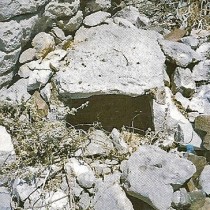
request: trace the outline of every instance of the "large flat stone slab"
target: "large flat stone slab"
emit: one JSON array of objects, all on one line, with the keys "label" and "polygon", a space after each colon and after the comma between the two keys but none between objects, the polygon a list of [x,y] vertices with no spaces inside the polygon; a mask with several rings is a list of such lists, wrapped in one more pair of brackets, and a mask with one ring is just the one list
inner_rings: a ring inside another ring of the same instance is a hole
[{"label": "large flat stone slab", "polygon": [[134,96],[142,95],[150,89],[164,86],[163,77],[165,57],[158,44],[157,39],[159,36],[156,32],[140,30],[136,28],[124,28],[114,24],[110,24],[89,28],[82,28],[78,30],[75,36],[73,47],[69,50],[66,60],[66,67],[61,67],[58,72],[56,78],[61,96],[69,98],[86,98],[93,95],[112,94],[120,94]]}]

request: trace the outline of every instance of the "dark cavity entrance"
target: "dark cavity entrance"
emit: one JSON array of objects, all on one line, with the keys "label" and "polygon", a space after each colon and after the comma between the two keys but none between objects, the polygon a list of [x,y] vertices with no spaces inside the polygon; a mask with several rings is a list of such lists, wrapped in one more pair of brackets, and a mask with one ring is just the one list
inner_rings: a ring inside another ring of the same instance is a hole
[{"label": "dark cavity entrance", "polygon": [[149,96],[143,96],[133,97],[122,95],[101,95],[97,96],[92,96],[88,98],[84,99],[72,99],[70,108],[77,108],[88,101],[89,101],[88,106],[83,109],[79,109],[75,115],[67,115],[67,122],[77,128],[80,128],[86,130],[95,122],[100,122],[102,126],[105,130],[110,131],[114,128],[120,129],[124,126],[131,129],[135,128],[135,132],[139,132],[139,133],[143,132],[149,128],[153,129],[152,116],[150,104],[150,100],[151,100]]}]

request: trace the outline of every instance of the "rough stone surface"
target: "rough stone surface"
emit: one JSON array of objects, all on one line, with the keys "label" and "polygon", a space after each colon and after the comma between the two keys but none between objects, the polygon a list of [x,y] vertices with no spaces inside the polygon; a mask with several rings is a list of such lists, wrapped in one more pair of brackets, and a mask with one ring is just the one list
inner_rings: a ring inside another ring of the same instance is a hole
[{"label": "rough stone surface", "polygon": [[15,50],[8,53],[7,53],[0,51],[0,75],[2,75],[12,70],[18,60],[18,58],[20,54],[21,48],[19,48]]},{"label": "rough stone surface", "polygon": [[[122,94],[134,96],[141,95],[151,88],[159,87],[163,86],[163,74],[165,58],[157,44],[155,32],[124,28],[114,25],[103,25],[95,27],[89,29],[81,28],[77,31],[74,42],[75,42],[75,47],[69,50],[66,60],[69,61],[69,65],[63,71],[59,71],[56,78],[57,79],[60,95],[64,97],[79,98],[85,98],[92,95],[109,94]],[[143,52],[140,55],[139,51]],[[100,42],[100,48],[98,45]]]},{"label": "rough stone surface", "polygon": [[58,21],[58,24],[63,30],[68,32],[71,33],[77,30],[81,25],[83,21],[83,15],[82,11],[79,10],[74,16],[67,21],[64,20]]},{"label": "rough stone surface", "polygon": [[209,42],[205,42],[207,43],[203,43],[201,46],[200,44],[199,48],[195,51],[200,54],[202,58],[202,60],[209,59],[210,59],[210,43]]},{"label": "rough stone surface", "polygon": [[97,12],[96,12],[90,15],[86,16],[84,20],[83,21],[84,25],[91,27],[99,25],[104,22],[107,18],[111,17],[111,14],[107,12],[99,11]]},{"label": "rough stone surface", "polygon": [[83,192],[80,196],[80,201],[79,199],[78,206],[81,208],[79,209],[88,210],[90,205],[91,200],[89,194],[85,192]]},{"label": "rough stone surface", "polygon": [[172,100],[172,94],[169,88],[165,88],[166,97],[166,101],[165,105],[158,104],[157,102],[153,101],[153,115],[154,127],[156,132],[161,131],[165,131],[166,128],[169,135],[170,137],[171,135],[173,140],[174,139],[174,135],[177,131],[176,141],[180,142],[181,144],[185,144],[189,143],[200,148],[202,141],[201,139],[194,130],[191,124],[185,117],[178,109]]},{"label": "rough stone surface", "polygon": [[209,84],[207,85],[203,85],[198,87],[195,94],[193,96],[190,102],[188,109],[191,111],[195,111],[201,113],[199,114],[204,114],[209,115],[210,113],[210,86]]},{"label": "rough stone surface", "polygon": [[13,104],[21,104],[22,102],[26,102],[30,97],[31,96],[27,91],[27,79],[21,79],[8,88],[4,88],[0,90],[0,99],[1,101],[5,101],[9,102]]},{"label": "rough stone surface", "polygon": [[149,20],[146,16],[140,15],[140,14],[137,8],[136,8],[132,6],[128,6],[124,8],[115,14],[114,17],[120,17],[125,19],[129,21],[134,25],[139,28],[142,26],[144,26],[148,25],[149,21]]},{"label": "rough stone surface", "polygon": [[0,141],[1,149],[0,147],[0,152],[3,152],[14,153],[14,149],[10,134],[7,132],[5,127],[4,126],[0,126],[0,132],[1,136]]},{"label": "rough stone surface", "polygon": [[195,65],[192,71],[192,74],[194,81],[199,82],[204,81],[209,82],[210,80],[210,60],[203,60],[205,61],[201,61],[199,64]]},{"label": "rough stone surface", "polygon": [[72,17],[78,10],[80,5],[80,1],[78,0],[74,0],[76,1],[64,2],[60,2],[62,3],[56,2],[50,2],[45,8],[45,14],[46,16],[51,18],[52,19],[62,18],[67,17]]},{"label": "rough stone surface", "polygon": [[23,64],[27,62],[29,62],[35,59],[35,54],[36,50],[33,48],[28,48],[28,49],[21,53],[20,58],[19,56],[19,61],[22,65]]},{"label": "rough stone surface", "polygon": [[181,38],[181,40],[184,44],[189,45],[192,49],[196,49],[199,43],[199,39],[195,38],[197,37],[192,36],[189,36]]},{"label": "rough stone surface", "polygon": [[111,6],[111,0],[91,0],[89,1],[81,0],[81,4],[84,5],[85,13],[87,14],[98,11],[102,10],[103,11],[107,11]]},{"label": "rough stone surface", "polygon": [[181,67],[187,67],[189,64],[194,63],[195,63],[201,60],[201,56],[198,53],[191,49],[191,47],[182,43],[174,42],[166,40],[159,40],[160,45],[164,53],[169,61]]},{"label": "rough stone surface", "polygon": [[112,134],[110,134],[113,141],[113,143],[116,148],[120,153],[124,153],[128,152],[128,146],[126,142],[124,140],[119,131],[115,128],[114,128],[111,133]]},{"label": "rough stone surface", "polygon": [[171,206],[173,195],[173,187],[176,187],[180,186],[195,173],[196,169],[194,165],[189,161],[185,159],[179,157],[172,153],[168,153],[157,147],[153,146],[141,146],[137,151],[132,154],[128,160],[124,169],[122,178],[124,183],[124,186],[128,194],[140,199],[143,200],[157,209],[162,210],[166,210]]},{"label": "rough stone surface", "polygon": [[196,190],[194,191],[189,193],[190,198],[191,202],[190,210],[200,210],[200,208],[202,208],[204,206],[206,197],[204,192],[200,190]]},{"label": "rough stone surface", "polygon": [[0,209],[3,210],[12,210],[11,203],[10,205],[11,198],[10,193],[7,188],[3,187],[0,187]]},{"label": "rough stone surface", "polygon": [[50,70],[35,70],[31,72],[29,76],[28,81],[27,90],[29,91],[38,89],[43,86],[45,86],[45,85],[49,80],[52,75],[52,71]]},{"label": "rough stone surface", "polygon": [[7,85],[12,81],[14,74],[14,72],[10,72],[6,74],[1,76],[0,79],[0,88],[1,88]]},{"label": "rough stone surface", "polygon": [[196,85],[193,79],[192,74],[190,70],[191,69],[186,68],[186,69],[178,67],[177,67],[173,75],[172,84],[172,90],[174,93],[179,92],[183,94],[183,96],[190,97],[195,92],[196,86]]},{"label": "rough stone surface", "polygon": [[51,83],[48,83],[40,92],[42,97],[43,97],[45,101],[50,102],[51,94],[52,87]]},{"label": "rough stone surface", "polygon": [[45,201],[46,204],[49,203],[49,205],[47,205],[49,209],[55,210],[60,209],[66,209],[66,207],[68,203],[68,198],[67,194],[66,194],[61,190],[60,189],[55,192],[52,191],[46,196]]},{"label": "rough stone surface", "polygon": [[36,51],[36,57],[37,59],[44,58],[49,52],[53,50],[55,46],[55,42],[53,36],[51,36],[51,35],[44,32],[41,32],[37,34],[32,41],[32,45]]},{"label": "rough stone surface", "polygon": [[82,187],[87,189],[92,187],[95,181],[95,177],[93,172],[91,169],[91,171],[84,173],[80,174],[77,178],[77,180],[80,186],[82,186]]},{"label": "rough stone surface", "polygon": [[196,172],[193,176],[192,178],[195,185],[198,186],[198,183],[199,177],[205,166],[206,164],[207,166],[207,162],[205,157],[196,155],[195,154],[191,154],[189,153],[187,157],[187,159],[191,161],[196,167]]},{"label": "rough stone surface", "polygon": [[201,115],[197,117],[196,116],[195,123],[195,128],[201,131],[204,131],[206,133],[203,140],[203,146],[208,150],[210,150],[210,115]]},{"label": "rough stone surface", "polygon": [[30,14],[28,13],[33,13],[37,12],[37,11],[39,7],[44,5],[48,0],[26,0],[22,1],[16,0],[13,1],[1,0],[0,5],[0,21],[6,20],[19,15]]},{"label": "rough stone surface", "polygon": [[113,144],[111,140],[103,131],[99,130],[94,130],[90,135],[88,141],[85,143],[87,143],[86,147],[84,144],[83,155],[85,156],[102,155],[106,155],[110,154],[110,153],[114,148]]},{"label": "rough stone surface", "polygon": [[112,209],[117,210],[133,210],[133,207],[129,199],[127,198],[125,193],[118,183],[112,184],[103,183],[96,193],[94,200],[94,209],[97,210],[108,210]]},{"label": "rough stone surface", "polygon": [[9,52],[13,51],[21,46],[21,41],[23,34],[22,28],[20,24],[16,21],[13,20],[9,22],[0,22],[0,50],[5,52]]},{"label": "rough stone surface", "polygon": [[210,165],[206,165],[201,173],[199,180],[199,184],[201,185],[203,191],[208,195],[210,194]]},{"label": "rough stone surface", "polygon": [[189,207],[190,205],[190,198],[185,188],[180,188],[180,190],[174,192],[173,197],[173,201],[172,203],[173,207],[180,208]]},{"label": "rough stone surface", "polygon": [[175,95],[176,102],[177,100],[182,106],[185,110],[187,109],[190,102],[190,100],[189,99],[184,97],[180,92],[177,92]]}]

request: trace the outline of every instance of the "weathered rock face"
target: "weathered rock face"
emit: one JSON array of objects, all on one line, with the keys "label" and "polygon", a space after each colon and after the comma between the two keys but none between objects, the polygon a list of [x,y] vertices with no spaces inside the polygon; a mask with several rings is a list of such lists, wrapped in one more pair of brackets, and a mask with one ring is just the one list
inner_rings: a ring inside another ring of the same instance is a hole
[{"label": "weathered rock face", "polygon": [[31,13],[35,13],[37,11],[40,6],[42,6],[48,2],[48,0],[31,0],[17,1],[19,0],[12,1],[2,0],[0,3],[0,21],[8,20],[9,19],[18,15],[22,15]]},{"label": "weathered rock face", "polygon": [[1,146],[0,151],[0,168],[6,163],[11,162],[13,160],[14,162],[15,157],[15,153],[13,144],[11,138],[10,134],[7,131],[5,127],[1,126],[0,127],[0,142]]},{"label": "weathered rock face", "polygon": [[154,146],[141,146],[138,151],[132,154],[128,160],[123,170],[123,174],[122,178],[124,183],[124,186],[128,194],[143,200],[151,205],[157,209],[162,210],[168,209],[171,205],[173,194],[173,187],[175,188],[181,185],[195,173],[196,169],[194,165],[189,161],[185,159],[179,157],[174,154],[167,153],[159,148]]},{"label": "weathered rock face", "polygon": [[203,146],[208,150],[210,150],[210,115],[201,115],[197,117],[196,116],[195,123],[195,128],[206,133],[205,134],[203,141]]},{"label": "weathered rock face", "polygon": [[59,71],[56,78],[61,96],[63,97],[80,98],[85,98],[92,95],[111,94],[121,94],[135,96],[144,94],[149,89],[163,86],[163,74],[165,58],[157,42],[156,33],[151,31],[146,31],[128,28],[123,28],[114,24],[112,25],[103,25],[88,29],[82,28],[77,31],[74,41],[74,47],[68,50],[67,61],[69,63],[65,69],[64,68]]},{"label": "weathered rock face", "polygon": [[116,210],[133,210],[133,207],[131,203],[128,198],[127,198],[125,193],[121,187],[116,183],[112,185],[105,183],[99,190],[96,194],[95,198],[94,207],[95,210],[102,210],[100,209],[107,210],[113,209]]},{"label": "weathered rock face", "polygon": [[201,173],[200,180],[199,178],[199,183],[201,186],[203,191],[208,195],[210,194],[210,165],[207,165],[207,167],[206,165]]},{"label": "weathered rock face", "polygon": [[174,42],[166,40],[160,40],[159,42],[164,53],[170,62],[174,63],[179,66],[182,67],[186,67],[191,63],[195,63],[202,59],[201,58],[200,54],[199,54],[190,48],[189,46],[182,43]]}]

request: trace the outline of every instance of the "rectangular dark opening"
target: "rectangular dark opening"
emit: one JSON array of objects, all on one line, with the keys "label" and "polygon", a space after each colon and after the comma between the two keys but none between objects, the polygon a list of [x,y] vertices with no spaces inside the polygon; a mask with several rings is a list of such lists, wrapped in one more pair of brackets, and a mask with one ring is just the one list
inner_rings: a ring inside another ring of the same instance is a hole
[{"label": "rectangular dark opening", "polygon": [[110,131],[114,128],[120,129],[124,126],[131,128],[133,127],[143,131],[147,130],[149,128],[153,128],[152,116],[150,102],[150,97],[145,95],[145,96],[132,97],[123,95],[99,95],[95,96],[92,96],[88,98],[82,99],[72,99],[70,103],[70,108],[77,108],[88,101],[90,102],[87,107],[78,110],[78,112],[74,115],[67,115],[67,122],[77,128],[80,128],[85,130],[89,128],[91,123],[92,124],[99,121],[105,130]]}]

